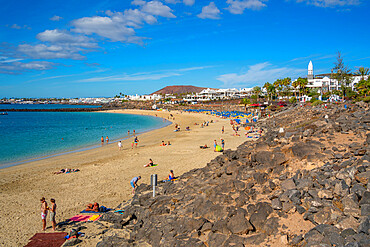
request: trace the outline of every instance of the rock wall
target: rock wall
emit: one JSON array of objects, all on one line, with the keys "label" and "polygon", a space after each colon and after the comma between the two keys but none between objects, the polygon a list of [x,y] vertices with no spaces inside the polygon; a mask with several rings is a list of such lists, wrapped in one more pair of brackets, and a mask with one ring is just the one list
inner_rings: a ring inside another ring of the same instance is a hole
[{"label": "rock wall", "polygon": [[255,124],[266,130],[264,136],[255,142],[245,142],[234,151],[228,150],[207,164],[204,168],[192,170],[182,175],[177,181],[162,183],[158,186],[157,196],[153,199],[150,185],[141,184],[132,200],[122,203],[117,209],[125,210],[123,214],[107,213],[102,216],[97,224],[101,225],[99,233],[92,234],[91,238],[97,240],[97,246],[248,246],[256,245],[265,246],[370,246],[369,230],[370,222],[370,115],[368,105],[353,105],[348,109],[338,106],[323,108],[294,108]]}]

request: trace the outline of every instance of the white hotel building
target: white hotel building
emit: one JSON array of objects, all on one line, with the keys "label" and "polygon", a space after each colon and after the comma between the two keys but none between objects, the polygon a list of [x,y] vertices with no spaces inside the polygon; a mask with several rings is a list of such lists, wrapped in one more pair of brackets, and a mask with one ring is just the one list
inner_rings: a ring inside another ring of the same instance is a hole
[{"label": "white hotel building", "polygon": [[[335,79],[333,78],[333,74],[331,73],[314,75],[313,66],[312,61],[310,61],[308,67],[308,73],[307,78],[308,82],[307,87],[310,88],[317,88],[319,93],[324,92],[336,90],[341,90],[341,86],[339,82]],[[353,75],[351,79],[352,79],[350,85],[349,83],[349,88],[350,86],[352,90],[355,90],[355,85],[361,80],[361,76],[359,76]],[[367,79],[368,75],[363,78]]]}]

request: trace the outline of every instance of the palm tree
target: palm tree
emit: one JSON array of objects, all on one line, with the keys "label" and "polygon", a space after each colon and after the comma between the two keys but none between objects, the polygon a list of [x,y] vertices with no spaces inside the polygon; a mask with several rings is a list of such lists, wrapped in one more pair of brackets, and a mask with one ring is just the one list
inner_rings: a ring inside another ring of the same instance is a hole
[{"label": "palm tree", "polygon": [[281,83],[284,89],[284,91],[287,97],[289,93],[289,90],[291,82],[291,78],[289,77],[286,78],[285,77],[282,81],[282,83]]},{"label": "palm tree", "polygon": [[250,100],[247,98],[243,98],[240,103],[243,104],[244,104],[245,108],[246,113],[247,111],[247,105],[250,104]]},{"label": "palm tree", "polygon": [[256,95],[257,101],[259,100],[259,95],[261,92],[261,87],[257,86],[255,86],[254,88],[253,86],[253,91]]},{"label": "palm tree", "polygon": [[271,100],[273,100],[273,97],[272,96],[276,94],[276,91],[274,85],[270,84],[267,90],[270,94],[271,96]]},{"label": "palm tree", "polygon": [[297,97],[297,90],[299,86],[299,84],[298,79],[292,82],[292,86],[294,89],[294,95],[296,99]]},{"label": "palm tree", "polygon": [[269,87],[272,85],[268,82],[266,82],[263,87],[266,91],[268,96],[268,97],[268,101],[270,97],[269,96],[270,96]]},{"label": "palm tree", "polygon": [[276,91],[278,98],[280,95],[280,93],[282,89],[282,79],[278,79],[273,83],[274,89],[275,87],[275,93]]},{"label": "palm tree", "polygon": [[361,67],[355,72],[355,75],[357,75],[361,76],[361,81],[365,79],[364,78],[365,76],[370,74],[370,72],[369,68]]},{"label": "palm tree", "polygon": [[356,90],[358,91],[360,95],[364,95],[366,98],[369,93],[370,95],[370,77],[366,80],[362,80],[358,83],[355,86]]},{"label": "palm tree", "polygon": [[299,88],[300,98],[302,94],[305,93],[306,89],[306,85],[308,84],[307,78],[303,78],[299,77],[297,80],[297,81]]}]

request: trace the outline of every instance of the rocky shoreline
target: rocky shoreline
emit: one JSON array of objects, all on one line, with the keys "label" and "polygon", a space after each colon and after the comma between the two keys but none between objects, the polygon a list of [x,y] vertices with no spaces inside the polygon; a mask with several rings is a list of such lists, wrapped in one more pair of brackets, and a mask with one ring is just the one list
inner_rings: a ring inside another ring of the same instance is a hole
[{"label": "rocky shoreline", "polygon": [[267,246],[370,246],[370,113],[368,104],[359,103],[346,109],[342,106],[329,105],[327,109],[320,107],[296,107],[255,124],[266,131],[265,135],[256,142],[245,142],[234,151],[228,150],[210,162],[203,168],[192,170],[180,176],[177,181],[162,183],[157,187],[157,195],[153,199],[150,185],[142,184],[138,187],[136,195],[130,200],[119,205],[117,209],[124,210],[124,214],[106,213],[96,222],[78,223],[64,222],[58,225],[59,230],[69,230],[73,228],[86,233],[85,237],[66,241],[65,246],[79,245],[114,246],[248,246],[254,245]]}]

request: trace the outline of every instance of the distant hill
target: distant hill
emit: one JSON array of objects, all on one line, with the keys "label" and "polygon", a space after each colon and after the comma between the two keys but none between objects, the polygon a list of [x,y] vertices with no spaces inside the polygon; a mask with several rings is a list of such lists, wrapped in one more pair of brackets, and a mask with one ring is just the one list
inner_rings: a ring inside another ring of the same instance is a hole
[{"label": "distant hill", "polygon": [[203,89],[207,89],[208,88],[192,86],[188,85],[183,85],[179,86],[167,86],[151,94],[178,94],[194,93],[198,93],[202,91]]}]

